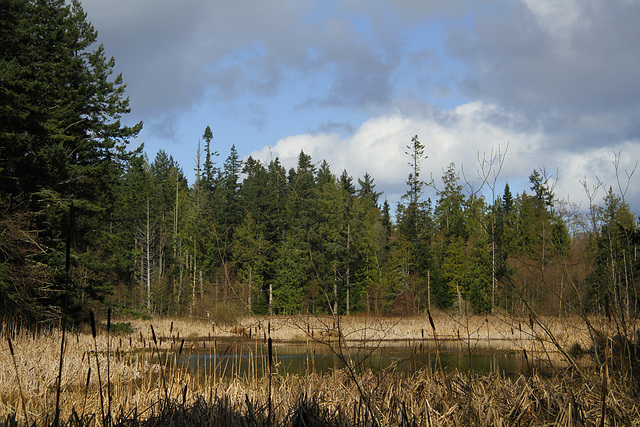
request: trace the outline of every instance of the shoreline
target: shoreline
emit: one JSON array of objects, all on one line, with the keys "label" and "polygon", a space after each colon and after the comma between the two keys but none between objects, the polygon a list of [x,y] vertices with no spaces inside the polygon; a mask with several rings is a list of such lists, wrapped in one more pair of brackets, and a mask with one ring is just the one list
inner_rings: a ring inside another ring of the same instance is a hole
[{"label": "shoreline", "polygon": [[[234,338],[241,340],[266,340],[270,337],[273,343],[316,342],[323,344],[334,342],[340,337],[346,345],[358,345],[364,343],[375,345],[405,345],[415,343],[424,343],[442,345],[462,344],[503,350],[537,352],[557,352],[556,343],[566,350],[576,345],[587,350],[591,344],[591,338],[582,320],[578,317],[564,318],[549,317],[540,319],[546,330],[524,318],[500,315],[460,317],[439,313],[433,317],[435,332],[427,317],[419,316],[404,318],[379,318],[359,315],[341,317],[336,321],[330,316],[252,316],[243,318],[233,325],[220,325],[207,320],[174,318],[169,317],[146,320],[122,318],[118,320],[131,323],[135,334],[148,330],[151,324],[163,339],[184,338],[191,340]],[[553,333],[553,340],[547,333]]]},{"label": "shoreline", "polygon": [[[104,319],[99,319],[95,342],[90,331],[73,331],[66,335],[64,349],[61,357],[62,330],[54,328],[33,332],[3,327],[4,334],[12,340],[11,353],[6,338],[0,346],[0,419],[23,425],[27,414],[29,424],[50,424],[56,409],[56,395],[60,397],[60,415],[70,425],[86,425],[100,420],[101,402],[109,398],[111,415],[130,426],[134,413],[138,424],[148,420],[165,421],[192,411],[207,415],[215,408],[223,415],[234,414],[239,417],[265,415],[266,402],[273,400],[273,418],[282,422],[305,403],[327,413],[349,415],[366,402],[373,412],[360,412],[357,416],[377,416],[380,425],[396,425],[397,418],[386,418],[386,414],[417,416],[420,421],[417,425],[449,425],[452,416],[461,422],[471,414],[509,424],[517,418],[550,422],[571,412],[566,406],[565,393],[575,396],[584,413],[598,416],[602,401],[598,391],[603,380],[598,369],[588,368],[582,377],[568,370],[560,369],[548,376],[534,371],[530,376],[504,377],[496,373],[479,374],[425,368],[408,374],[396,371],[352,373],[346,367],[324,374],[261,373],[254,365],[247,376],[222,377],[213,368],[195,373],[171,363],[172,358],[199,351],[200,344],[196,341],[182,345],[182,340],[223,339],[265,348],[257,339],[230,333],[232,326],[217,327],[210,322],[167,318],[144,321],[119,317],[113,321],[131,324],[131,334],[107,334]],[[425,318],[385,319],[355,317],[339,319],[344,336],[356,337],[365,335],[368,342],[382,343],[381,338],[396,339],[420,344]],[[242,327],[267,328],[276,339],[305,344],[306,331],[333,328],[332,318],[262,318],[250,317],[241,320]],[[640,412],[634,396],[622,378],[611,376],[608,380],[607,402],[632,418]],[[511,333],[512,326],[478,317],[465,319],[464,340],[499,337],[499,331]],[[537,399],[537,392],[542,396],[553,396],[555,413],[535,412],[513,405],[525,396]],[[456,329],[462,327],[461,320],[445,316],[434,318],[437,338],[444,340],[445,324],[457,336]],[[540,343],[535,324],[532,333],[521,324],[515,330],[530,344]],[[425,423],[425,408],[430,408],[431,424]],[[168,355],[155,360],[145,352]],[[553,328],[567,327],[573,321],[554,324]],[[388,407],[394,402],[405,405],[399,413],[401,406]],[[222,401],[228,406],[215,406]],[[74,412],[81,422],[73,419]]]}]

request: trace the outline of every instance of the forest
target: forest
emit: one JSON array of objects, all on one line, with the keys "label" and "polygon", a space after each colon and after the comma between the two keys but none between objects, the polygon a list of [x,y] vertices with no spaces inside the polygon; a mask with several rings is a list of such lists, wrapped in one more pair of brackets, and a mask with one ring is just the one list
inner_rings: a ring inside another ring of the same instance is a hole
[{"label": "forest", "polygon": [[[638,220],[620,189],[584,186],[591,205],[580,210],[555,197],[553,179],[542,166],[529,172],[529,190],[513,195],[508,185],[497,189],[497,175],[505,158],[501,152],[487,163],[481,192],[473,189],[452,162],[441,177],[431,180],[421,166],[435,141],[407,140],[408,175],[405,194],[397,206],[390,206],[369,174],[359,177],[331,170],[331,164],[300,152],[296,166],[287,170],[276,157],[267,164],[250,157],[244,160],[233,145],[227,157],[219,155],[211,126],[204,126],[201,140],[194,141],[195,181],[189,183],[181,166],[164,150],[149,159],[142,148],[129,149],[143,125],[126,126],[120,119],[130,111],[122,76],[113,74],[115,59],[107,57],[78,0],[4,1],[0,13],[0,126],[0,305],[3,313],[30,321],[85,318],[89,308],[104,304],[126,313],[210,317],[233,311],[246,314],[339,314],[412,315],[437,308],[472,313],[506,312],[519,314],[531,310],[550,315],[603,312],[613,309],[635,319],[638,301]],[[426,188],[435,190],[435,199],[425,197]]]}]

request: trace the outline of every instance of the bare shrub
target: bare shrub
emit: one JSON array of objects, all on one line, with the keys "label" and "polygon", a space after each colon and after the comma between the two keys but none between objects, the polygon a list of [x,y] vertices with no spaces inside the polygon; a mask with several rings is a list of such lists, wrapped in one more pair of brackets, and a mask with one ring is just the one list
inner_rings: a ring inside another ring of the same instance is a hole
[{"label": "bare shrub", "polygon": [[244,316],[243,308],[232,302],[221,302],[213,305],[208,313],[208,320],[218,325],[227,326],[237,325]]}]

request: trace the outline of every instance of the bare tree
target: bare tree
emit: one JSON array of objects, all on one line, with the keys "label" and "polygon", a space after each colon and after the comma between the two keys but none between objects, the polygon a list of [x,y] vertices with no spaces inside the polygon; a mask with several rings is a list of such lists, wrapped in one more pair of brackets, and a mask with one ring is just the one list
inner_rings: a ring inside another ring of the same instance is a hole
[{"label": "bare tree", "polygon": [[152,306],[151,290],[152,286],[152,278],[155,274],[157,270],[156,256],[157,254],[157,224],[151,219],[150,204],[149,196],[147,197],[145,215],[145,220],[138,228],[136,239],[138,245],[140,249],[140,281],[142,294],[144,295],[146,308],[150,313]]}]

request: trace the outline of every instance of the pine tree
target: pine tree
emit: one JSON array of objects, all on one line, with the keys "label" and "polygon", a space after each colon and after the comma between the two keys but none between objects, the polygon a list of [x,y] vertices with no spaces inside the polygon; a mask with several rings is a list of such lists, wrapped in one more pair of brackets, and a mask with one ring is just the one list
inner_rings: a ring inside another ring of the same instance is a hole
[{"label": "pine tree", "polygon": [[267,267],[267,254],[271,250],[269,243],[264,236],[264,228],[261,224],[257,223],[250,212],[245,218],[242,224],[237,227],[233,241],[232,253],[234,261],[238,263],[240,283],[236,291],[236,295],[243,296],[243,304],[245,304],[249,311],[253,311],[255,298],[259,296],[264,284],[265,271]]},{"label": "pine tree", "polygon": [[219,156],[218,152],[214,150],[211,150],[211,142],[213,139],[213,133],[210,127],[211,126],[207,126],[204,132],[202,137],[205,142],[204,153],[205,151],[205,158],[203,166],[203,176],[202,178],[205,188],[209,189],[209,191],[213,191],[214,182],[217,172],[213,158]]},{"label": "pine tree", "polygon": [[[28,205],[30,211],[39,213],[33,218],[36,228],[48,231],[41,236],[47,255],[42,261],[50,266],[59,298],[52,302],[68,312],[80,312],[82,299],[88,297],[101,299],[111,291],[111,280],[100,271],[108,260],[100,257],[108,254],[93,251],[95,244],[104,244],[114,200],[113,191],[123,166],[128,160],[127,143],[140,131],[142,124],[129,127],[121,124],[120,117],[129,112],[129,101],[124,95],[125,86],[121,74],[112,79],[114,59],[107,59],[101,45],[92,50],[98,34],[87,20],[78,0],[73,0],[69,6],[62,0],[16,0],[4,4],[1,11],[3,48],[0,52],[0,97],[3,107],[0,111],[0,123],[3,129],[0,144],[0,187],[5,194]],[[76,275],[82,271],[82,281]]]},{"label": "pine tree", "polygon": [[221,203],[223,204],[222,211],[222,216],[220,219],[220,223],[224,229],[231,231],[242,222],[243,216],[243,212],[239,204],[240,200],[239,196],[240,192],[240,174],[242,170],[243,163],[240,159],[234,144],[232,145],[229,155],[224,163],[220,181],[222,197]]},{"label": "pine tree", "polygon": [[365,173],[363,179],[358,179],[358,184],[360,185],[360,189],[357,192],[358,197],[368,200],[373,206],[377,207],[379,196],[383,193],[374,191],[376,186],[374,183],[374,180],[369,173]]},{"label": "pine tree", "polygon": [[594,273],[590,279],[592,290],[592,297],[597,308],[603,311],[607,309],[612,313],[618,326],[624,326],[630,321],[638,301],[637,287],[635,285],[639,265],[635,258],[638,244],[637,238],[640,228],[630,209],[629,205],[617,196],[610,187],[605,199],[605,205],[599,209],[599,217],[601,225],[596,242],[596,253],[594,265]]},{"label": "pine tree", "polygon": [[420,178],[421,164],[426,157],[424,154],[424,146],[419,140],[417,135],[412,138],[411,144],[407,146],[407,151],[404,153],[409,156],[410,160],[407,164],[411,167],[411,172],[408,177],[407,182],[408,189],[402,199],[408,200],[407,206],[399,206],[401,218],[399,220],[400,231],[411,241],[415,241],[420,231],[418,225],[420,221],[420,206],[419,201],[423,191],[424,183]]}]

